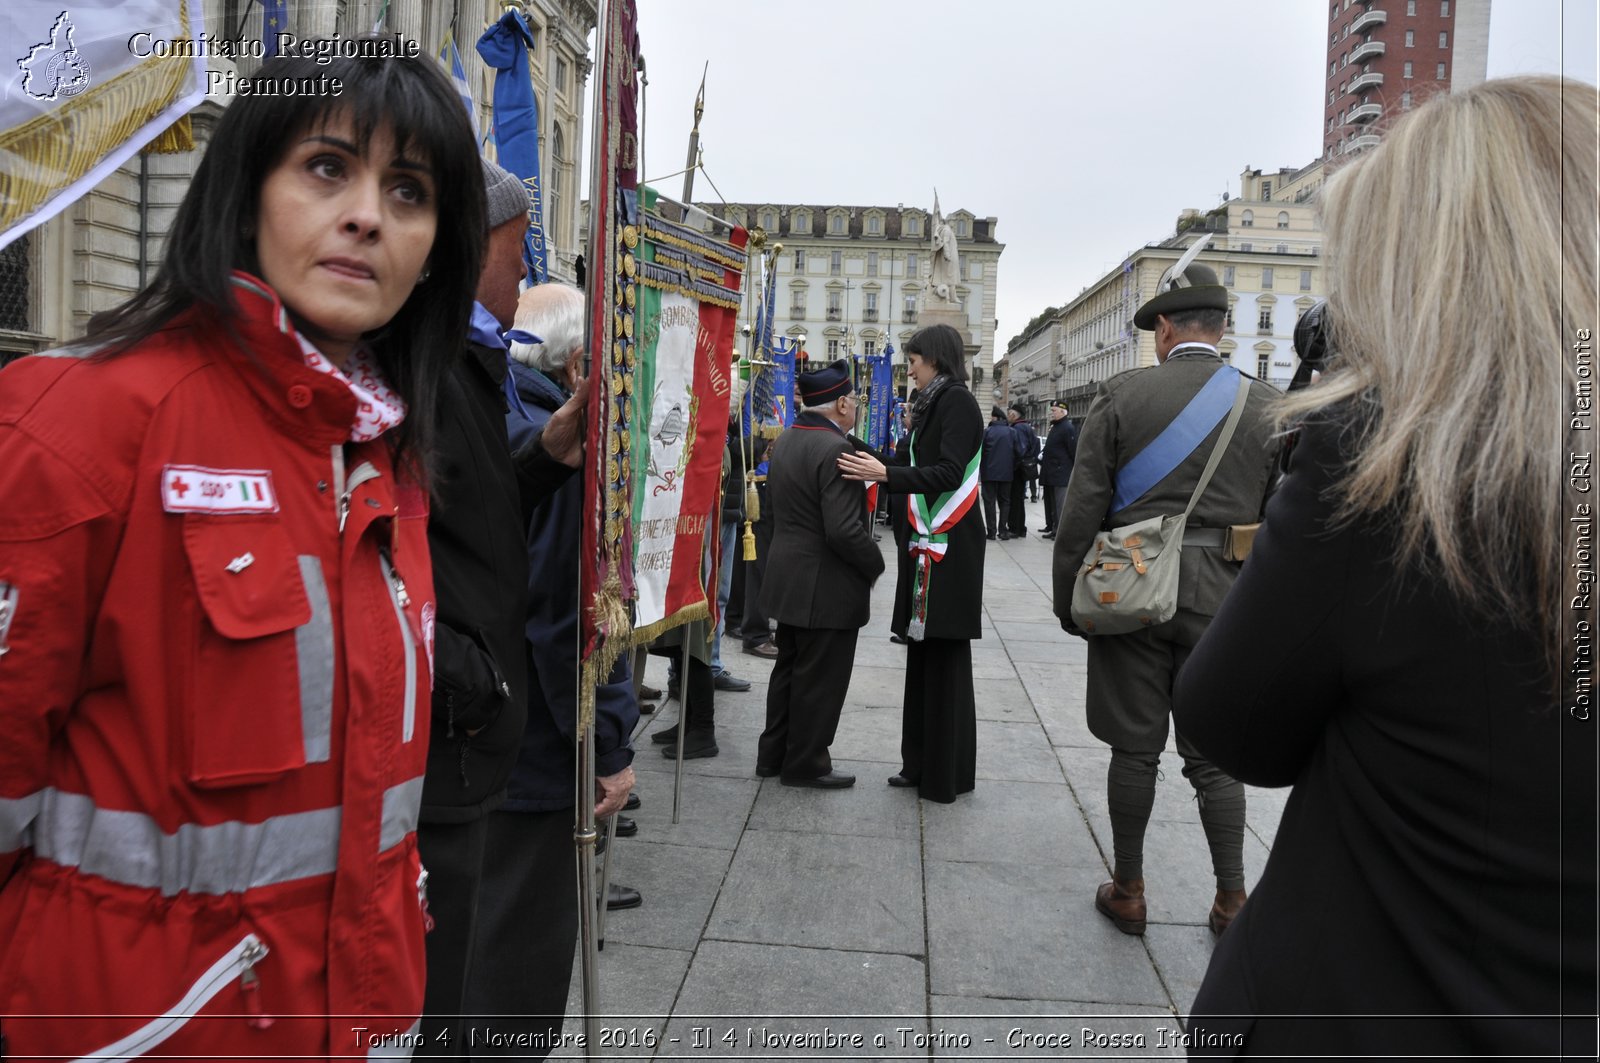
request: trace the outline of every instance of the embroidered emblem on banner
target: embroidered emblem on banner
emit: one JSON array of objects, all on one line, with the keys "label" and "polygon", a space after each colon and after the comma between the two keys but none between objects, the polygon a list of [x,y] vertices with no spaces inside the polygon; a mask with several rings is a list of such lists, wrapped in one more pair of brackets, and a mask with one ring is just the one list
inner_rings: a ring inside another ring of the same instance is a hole
[{"label": "embroidered emblem on banner", "polygon": [[240,470],[216,469],[186,465],[168,465],[163,468],[161,486],[163,509],[168,512],[197,512],[221,514],[269,513],[278,511],[278,503],[269,472],[262,470]]}]

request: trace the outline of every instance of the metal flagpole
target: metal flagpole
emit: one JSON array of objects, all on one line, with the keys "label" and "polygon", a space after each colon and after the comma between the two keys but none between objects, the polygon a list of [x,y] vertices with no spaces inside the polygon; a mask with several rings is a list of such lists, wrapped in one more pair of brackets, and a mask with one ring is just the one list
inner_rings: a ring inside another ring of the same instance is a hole
[{"label": "metal flagpole", "polygon": [[[615,0],[598,0],[596,49],[599,71],[595,94],[591,142],[594,159],[591,176],[588,286],[591,303],[586,319],[585,351],[591,355],[610,344],[604,335],[596,335],[596,320],[610,323],[614,272],[610,267],[614,245],[612,223],[615,189],[606,185],[614,179],[609,123],[616,76],[608,57],[615,44],[612,26]],[[594,817],[596,788],[595,731],[592,718],[579,731],[575,753],[576,763],[575,845],[577,850],[582,988],[584,1007],[585,1059],[597,1059],[599,1041],[598,942],[596,905],[606,902],[603,895],[597,900],[594,869],[597,834]],[[580,624],[577,647],[580,705],[584,679],[581,663],[583,633]],[[594,313],[596,299],[602,314]]]}]

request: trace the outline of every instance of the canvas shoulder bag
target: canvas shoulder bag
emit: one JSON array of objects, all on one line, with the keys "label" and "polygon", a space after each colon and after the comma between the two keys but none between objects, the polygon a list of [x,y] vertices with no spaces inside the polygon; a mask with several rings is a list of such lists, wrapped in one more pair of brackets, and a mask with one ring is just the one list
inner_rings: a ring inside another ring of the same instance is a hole
[{"label": "canvas shoulder bag", "polygon": [[[1070,610],[1073,622],[1087,633],[1098,635],[1126,634],[1167,621],[1176,613],[1183,540],[1188,518],[1204,492],[1230,442],[1247,402],[1250,380],[1240,372],[1224,368],[1238,378],[1236,394],[1222,431],[1182,514],[1155,517],[1099,533],[1087,553],[1074,584]],[[1174,469],[1193,449],[1173,462]]]}]

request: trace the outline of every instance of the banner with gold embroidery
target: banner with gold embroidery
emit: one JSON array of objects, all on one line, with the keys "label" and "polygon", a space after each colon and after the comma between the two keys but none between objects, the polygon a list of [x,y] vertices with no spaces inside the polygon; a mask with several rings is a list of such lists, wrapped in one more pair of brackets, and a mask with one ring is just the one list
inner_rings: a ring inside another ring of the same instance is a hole
[{"label": "banner with gold embroidery", "polygon": [[180,120],[201,101],[206,90],[206,63],[197,42],[204,39],[200,0],[124,0],[115,4],[97,2],[74,8],[70,0],[8,0],[0,6],[0,82],[0,206],[0,249],[61,211]]},{"label": "banner with gold embroidery", "polygon": [[640,237],[637,250],[638,302],[636,314],[637,363],[633,384],[630,452],[634,461],[633,554],[636,640],[644,640],[679,624],[710,615],[704,552],[718,548],[714,525],[718,515],[723,453],[733,387],[731,359],[747,237],[740,227],[726,240],[661,216],[659,193],[647,186],[641,190]]}]

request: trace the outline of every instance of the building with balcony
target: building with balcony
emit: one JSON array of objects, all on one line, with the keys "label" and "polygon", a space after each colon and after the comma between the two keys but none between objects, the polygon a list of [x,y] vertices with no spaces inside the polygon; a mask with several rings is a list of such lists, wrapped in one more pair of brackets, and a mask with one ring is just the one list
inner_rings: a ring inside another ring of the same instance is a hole
[{"label": "building with balcony", "polygon": [[1157,364],[1153,333],[1136,330],[1132,319],[1138,307],[1153,296],[1160,277],[1193,242],[1209,232],[1212,241],[1197,259],[1215,270],[1230,293],[1226,330],[1218,347],[1225,359],[1243,371],[1282,388],[1287,386],[1298,363],[1291,347],[1295,322],[1325,291],[1320,231],[1312,202],[1325,172],[1321,159],[1305,167],[1269,171],[1247,168],[1241,175],[1241,194],[1206,213],[1191,209],[1181,212],[1173,235],[1132,251],[1121,265],[1100,277],[1059,308],[1049,308],[1010,341],[1004,362],[1008,401],[1038,426],[1044,423],[1051,400],[1066,401],[1071,418],[1082,421],[1101,381],[1128,369]]},{"label": "building with balcony", "polygon": [[1469,87],[1485,79],[1490,0],[1328,0],[1330,10],[1322,142],[1326,159],[1376,146],[1388,124],[1436,92]]},{"label": "building with balcony", "polygon": [[[931,212],[922,208],[742,202],[696,204],[702,209],[733,224],[765,232],[768,247],[781,242],[784,251],[777,257],[778,311],[774,325],[784,336],[806,336],[805,349],[811,361],[877,353],[892,343],[897,383],[904,387],[903,341],[918,328],[931,254]],[[956,236],[960,255],[959,280],[953,292],[978,351],[969,369],[974,390],[993,386],[998,263],[1005,246],[996,240],[997,219],[958,209],[944,216]]]},{"label": "building with balcony", "polygon": [[[91,315],[124,302],[152,279],[162,260],[166,234],[229,95],[211,95],[190,114],[196,147],[186,153],[137,155],[58,215],[0,250],[0,362],[81,336]],[[589,67],[587,39],[597,20],[596,0],[524,0],[524,13],[536,45],[530,52],[530,75],[539,105],[542,205],[550,275],[558,279],[574,281],[574,262],[580,252],[578,168],[586,126],[585,101]],[[480,130],[490,128],[493,73],[471,47],[483,29],[501,16],[500,0],[287,0],[287,30],[302,39],[328,35],[359,36],[377,24],[417,42],[423,55],[436,55],[447,33],[453,29],[474,98]],[[202,0],[207,34],[232,39],[261,40],[263,5],[242,0]],[[256,73],[260,60],[208,57],[210,68],[245,79]]]}]

